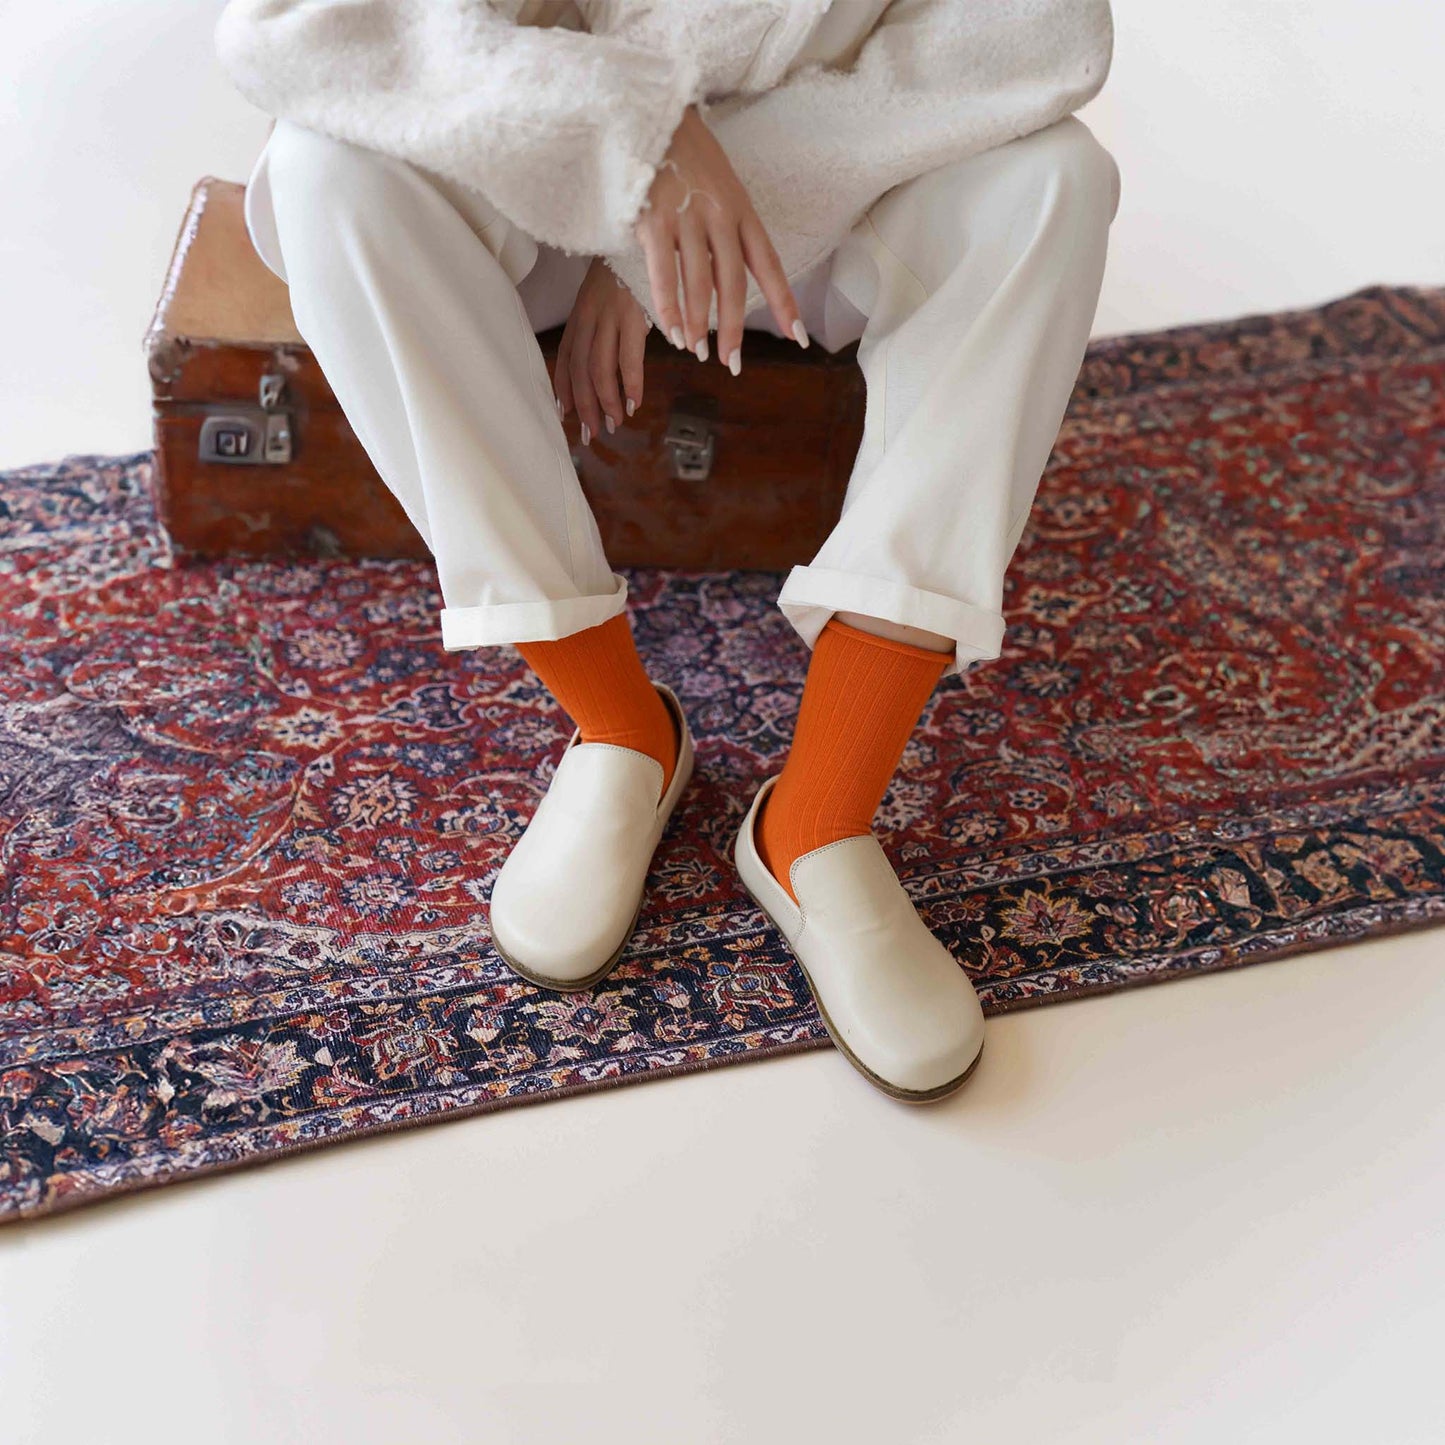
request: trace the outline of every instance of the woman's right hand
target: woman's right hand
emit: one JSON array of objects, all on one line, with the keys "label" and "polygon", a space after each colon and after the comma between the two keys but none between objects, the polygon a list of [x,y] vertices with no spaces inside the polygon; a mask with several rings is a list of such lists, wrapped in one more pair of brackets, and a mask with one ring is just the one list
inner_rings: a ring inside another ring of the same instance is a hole
[{"label": "woman's right hand", "polygon": [[[796,301],[774,247],[728,157],[694,105],[688,106],[660,163],[634,232],[645,254],[656,316],[669,339],[705,358],[709,314],[714,290],[718,298],[718,358],[737,374],[743,337],[748,270],[755,276],[782,333],[809,344]],[[678,303],[678,256],[681,260],[683,301]]]}]

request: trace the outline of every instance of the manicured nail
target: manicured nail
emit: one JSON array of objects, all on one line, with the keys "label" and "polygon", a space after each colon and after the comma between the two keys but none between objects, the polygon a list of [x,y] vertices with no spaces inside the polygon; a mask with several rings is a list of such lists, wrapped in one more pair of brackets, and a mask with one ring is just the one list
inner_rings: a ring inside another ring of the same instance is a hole
[{"label": "manicured nail", "polygon": [[809,338],[801,318],[795,320],[792,329],[792,334],[802,348],[807,348],[809,344]]},{"label": "manicured nail", "polygon": [[705,337],[699,341],[696,350],[696,354],[699,361],[706,361],[708,357],[709,351],[707,338]]},{"label": "manicured nail", "polygon": [[613,419],[610,414],[605,414],[605,423],[609,434],[615,432],[616,427]]},{"label": "manicured nail", "polygon": [[636,407],[636,402],[630,396],[626,401],[626,413],[629,418],[634,414]]},{"label": "manicured nail", "polygon": [[584,421],[581,425],[581,441],[584,446],[588,445],[590,441],[590,429]]},{"label": "manicured nail", "polygon": [[681,349],[685,349],[685,338],[681,327],[675,325],[668,334],[673,345]]},{"label": "manicured nail", "polygon": [[735,347],[729,355],[727,362],[730,372],[735,376],[739,375],[741,367],[741,357],[740,348]]}]

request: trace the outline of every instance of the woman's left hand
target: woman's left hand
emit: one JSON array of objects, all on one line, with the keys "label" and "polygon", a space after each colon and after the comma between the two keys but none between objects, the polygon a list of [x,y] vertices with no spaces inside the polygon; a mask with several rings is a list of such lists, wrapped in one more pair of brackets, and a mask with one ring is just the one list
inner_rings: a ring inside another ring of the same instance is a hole
[{"label": "woman's left hand", "polygon": [[580,286],[557,350],[554,385],[562,416],[576,406],[584,445],[606,425],[611,432],[642,403],[644,343],[651,325],[645,311],[599,256],[592,261]]}]

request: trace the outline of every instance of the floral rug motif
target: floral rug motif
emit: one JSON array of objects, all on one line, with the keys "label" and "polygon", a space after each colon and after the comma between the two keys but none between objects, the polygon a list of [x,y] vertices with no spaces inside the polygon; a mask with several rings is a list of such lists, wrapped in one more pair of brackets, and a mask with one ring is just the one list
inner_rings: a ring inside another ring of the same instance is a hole
[{"label": "floral rug motif", "polygon": [[[485,906],[496,871],[546,787],[569,725],[512,649],[443,654],[431,568],[408,562],[177,565],[154,516],[149,457],[76,457],[0,477],[0,1216],[23,1217],[383,1129],[829,1044],[801,974],[735,879],[729,847],[756,785],[781,763],[800,693],[806,651],[773,605],[779,575],[632,572],[636,634],[650,669],[677,688],[698,736],[698,774],[660,851],[637,934],[613,976],[591,995],[551,996],[515,977],[491,950]],[[1445,918],[1445,291],[1371,289],[1316,310],[1102,341],[1092,347],[1010,576],[1004,657],[939,686],[881,811],[878,831],[922,914],[968,968],[990,1013],[1226,968]]]}]

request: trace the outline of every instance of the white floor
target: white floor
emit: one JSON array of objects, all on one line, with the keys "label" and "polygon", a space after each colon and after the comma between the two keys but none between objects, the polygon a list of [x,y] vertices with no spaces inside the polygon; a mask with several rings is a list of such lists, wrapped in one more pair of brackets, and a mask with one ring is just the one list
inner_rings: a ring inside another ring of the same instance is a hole
[{"label": "white floor", "polygon": [[[829,1441],[1399,1445],[1445,1439],[1436,1341],[1445,1335],[1445,932],[1434,931],[992,1021],[988,1056],[968,1090],[944,1107],[912,1111],[873,1094],[831,1050],[638,1086],[365,1142],[0,1233],[0,1442],[597,1442]],[[1120,159],[1125,188],[1100,319],[1100,333],[1312,302],[1376,281],[1445,283],[1444,121],[1437,88],[1445,15],[1429,2],[1116,0],[1119,43],[1110,88],[1086,115]],[[54,7],[0,0],[0,316],[0,465],[149,445],[142,335],[190,182],[204,172],[243,178],[265,124],[229,92],[208,58],[214,0],[68,0]]]}]

